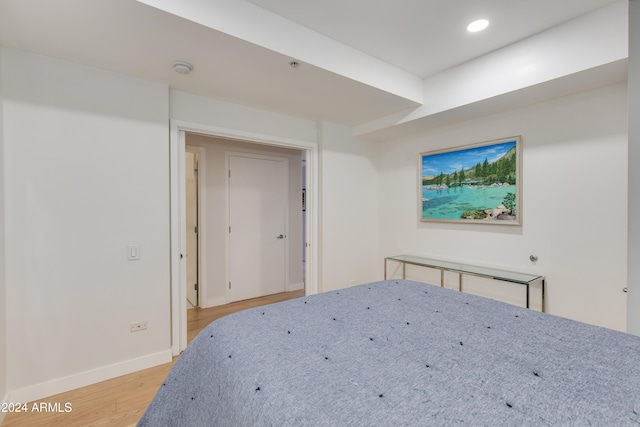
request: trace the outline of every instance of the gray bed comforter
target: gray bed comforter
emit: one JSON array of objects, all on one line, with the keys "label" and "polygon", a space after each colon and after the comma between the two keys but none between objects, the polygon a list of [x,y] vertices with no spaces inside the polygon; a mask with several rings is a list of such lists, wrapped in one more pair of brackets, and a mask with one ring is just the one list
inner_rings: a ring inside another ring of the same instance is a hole
[{"label": "gray bed comforter", "polygon": [[430,285],[408,281],[387,281],[362,285],[239,312],[215,321],[200,333],[179,358],[138,425],[145,426],[411,426],[429,425],[536,426],[617,426],[640,425],[640,338],[605,329]]}]

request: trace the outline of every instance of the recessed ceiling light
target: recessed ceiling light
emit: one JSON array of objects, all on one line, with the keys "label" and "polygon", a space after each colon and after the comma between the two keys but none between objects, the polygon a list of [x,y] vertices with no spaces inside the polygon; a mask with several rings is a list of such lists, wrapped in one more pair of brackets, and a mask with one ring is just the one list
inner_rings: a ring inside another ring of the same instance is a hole
[{"label": "recessed ceiling light", "polygon": [[173,65],[174,70],[178,73],[183,74],[188,74],[193,70],[193,66],[189,63],[182,61],[175,61]]},{"label": "recessed ceiling light", "polygon": [[477,32],[481,31],[485,29],[489,26],[489,21],[486,19],[478,19],[478,20],[471,22],[467,27],[467,31],[472,32]]},{"label": "recessed ceiling light", "polygon": [[291,61],[289,65],[293,68],[298,68],[300,65],[300,63],[296,61]]}]

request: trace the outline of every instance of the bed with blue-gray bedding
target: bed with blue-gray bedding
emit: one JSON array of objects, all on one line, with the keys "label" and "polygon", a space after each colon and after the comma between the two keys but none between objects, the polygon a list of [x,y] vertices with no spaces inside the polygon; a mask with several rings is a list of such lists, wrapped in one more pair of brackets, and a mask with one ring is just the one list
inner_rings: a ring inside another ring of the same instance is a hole
[{"label": "bed with blue-gray bedding", "polygon": [[636,426],[640,424],[640,338],[626,334],[423,283],[395,280],[362,285],[251,309],[221,318],[206,327],[181,355],[138,424],[142,426],[445,426],[454,425],[489,426]]}]

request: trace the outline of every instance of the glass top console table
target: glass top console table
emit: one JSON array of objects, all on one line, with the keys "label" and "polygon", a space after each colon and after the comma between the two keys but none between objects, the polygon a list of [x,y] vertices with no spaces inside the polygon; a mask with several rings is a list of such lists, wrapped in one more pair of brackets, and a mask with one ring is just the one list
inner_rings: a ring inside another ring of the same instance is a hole
[{"label": "glass top console table", "polygon": [[[452,288],[464,292],[468,289],[470,293],[483,294],[481,290],[483,283],[490,285],[494,283],[504,288],[504,284],[516,284],[525,286],[525,301],[521,305],[526,307],[544,311],[544,276],[509,271],[473,265],[407,255],[385,257],[384,273],[386,281],[389,275],[388,266],[389,262],[399,263],[401,267],[401,273],[396,269],[393,273],[396,277],[400,274],[403,279],[407,279],[407,265],[422,267],[439,270],[440,281],[439,286]],[[501,298],[498,291],[494,296],[490,291],[487,297],[512,302]]]}]

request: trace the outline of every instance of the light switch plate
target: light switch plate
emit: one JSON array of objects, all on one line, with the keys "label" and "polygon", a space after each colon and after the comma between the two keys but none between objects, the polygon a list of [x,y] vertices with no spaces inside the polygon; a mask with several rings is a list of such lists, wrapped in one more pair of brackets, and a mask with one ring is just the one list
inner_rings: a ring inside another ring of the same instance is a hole
[{"label": "light switch plate", "polygon": [[140,258],[140,249],[139,245],[128,245],[128,260],[139,260]]}]

